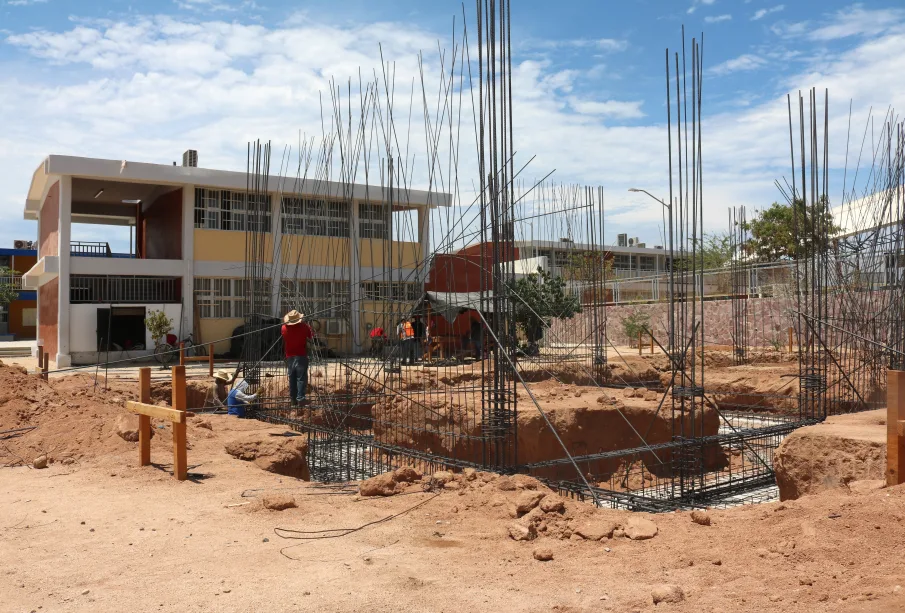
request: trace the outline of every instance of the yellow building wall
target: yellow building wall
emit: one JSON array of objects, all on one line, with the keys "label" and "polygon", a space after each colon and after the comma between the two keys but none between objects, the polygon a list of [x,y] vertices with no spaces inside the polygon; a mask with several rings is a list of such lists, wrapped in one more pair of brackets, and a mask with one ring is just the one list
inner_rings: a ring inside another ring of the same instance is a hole
[{"label": "yellow building wall", "polygon": [[[203,229],[194,229],[194,259],[208,261],[245,262],[246,257],[246,233],[239,231]],[[267,234],[265,238],[263,253],[264,262],[272,263],[273,247],[272,235]]]},{"label": "yellow building wall", "polygon": [[[243,318],[224,318],[222,319],[199,319],[199,327],[201,336],[200,343],[207,344],[216,340],[214,350],[215,354],[225,353],[230,349],[231,341],[229,339],[233,334],[233,330],[244,323]],[[221,341],[218,339],[228,339]],[[197,343],[199,339],[195,339]]]},{"label": "yellow building wall", "polygon": [[360,258],[362,266],[368,266],[379,267],[388,266],[392,268],[413,268],[422,263],[423,255],[420,243],[408,242],[394,242],[389,262],[385,262],[386,241],[378,239],[361,239],[360,244]]},{"label": "yellow building wall", "polygon": [[298,265],[333,266],[339,266],[346,267],[350,265],[350,252],[349,239],[345,238],[309,236],[283,235],[281,248],[282,254],[282,265],[287,266]]}]

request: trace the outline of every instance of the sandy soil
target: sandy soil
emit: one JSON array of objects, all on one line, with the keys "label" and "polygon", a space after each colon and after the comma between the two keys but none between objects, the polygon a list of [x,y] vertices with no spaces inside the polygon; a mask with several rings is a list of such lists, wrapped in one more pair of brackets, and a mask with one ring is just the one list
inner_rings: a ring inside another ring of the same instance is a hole
[{"label": "sandy soil", "polygon": [[[558,531],[542,531],[534,541],[514,541],[509,535],[512,505],[525,492],[480,479],[466,487],[425,492],[419,486],[389,498],[359,498],[353,488],[329,488],[262,471],[256,464],[235,459],[223,450],[226,444],[249,435],[276,436],[286,432],[258,422],[216,415],[189,420],[189,481],[179,483],[171,478],[171,439],[167,425],[155,422],[151,467],[137,467],[138,446],[117,436],[114,425],[133,384],[96,394],[92,378],[72,377],[49,383],[0,366],[0,388],[10,392],[0,400],[0,431],[31,422],[39,428],[0,443],[0,488],[0,609],[7,611],[455,611],[856,611],[889,612],[905,609],[905,486],[859,493],[842,488],[787,502],[710,512],[711,526],[695,524],[688,512],[651,516],[659,531],[651,540],[632,540],[619,536],[592,541]],[[624,524],[638,515],[567,500],[564,520]],[[679,586],[685,598],[679,602],[654,605],[652,593],[664,584]],[[289,494],[298,507],[275,512],[262,506],[264,497]],[[310,532],[329,538],[290,540],[278,536],[278,527]],[[46,470],[22,466],[42,452],[54,460]],[[533,555],[546,548],[554,559],[542,563]]]}]

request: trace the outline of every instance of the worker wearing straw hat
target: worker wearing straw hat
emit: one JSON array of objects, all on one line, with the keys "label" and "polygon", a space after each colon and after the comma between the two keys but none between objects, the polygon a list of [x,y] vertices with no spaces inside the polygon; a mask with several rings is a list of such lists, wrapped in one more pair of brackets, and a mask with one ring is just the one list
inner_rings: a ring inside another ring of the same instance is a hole
[{"label": "worker wearing straw hat", "polygon": [[226,407],[227,398],[229,393],[229,385],[235,380],[235,376],[227,370],[219,370],[214,375],[214,381],[208,394],[208,398],[205,404],[205,408],[214,408],[218,410]]},{"label": "worker wearing straw hat", "polygon": [[313,338],[313,333],[309,325],[303,321],[305,315],[295,310],[291,310],[284,316],[281,331],[283,339],[288,371],[290,400],[292,406],[294,407],[305,401],[308,381],[308,367],[307,344],[309,339]]}]

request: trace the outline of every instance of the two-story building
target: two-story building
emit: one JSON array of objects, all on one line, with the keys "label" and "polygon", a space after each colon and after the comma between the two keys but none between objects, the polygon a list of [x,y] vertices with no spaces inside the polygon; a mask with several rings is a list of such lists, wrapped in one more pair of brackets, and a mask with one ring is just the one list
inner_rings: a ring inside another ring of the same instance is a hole
[{"label": "two-story building", "polygon": [[[37,339],[58,367],[95,362],[99,357],[137,356],[153,352],[152,340],[143,323],[150,310],[163,310],[174,321],[173,332],[180,340],[193,333],[195,344],[215,342],[215,353],[228,352],[233,330],[244,322],[251,291],[274,318],[296,305],[301,295],[310,313],[317,313],[319,333],[331,347],[347,352],[360,352],[371,326],[389,324],[378,320],[385,300],[416,300],[421,295],[428,257],[430,209],[449,205],[449,194],[412,190],[388,192],[387,188],[270,176],[264,217],[250,212],[259,205],[247,191],[248,173],[197,168],[197,153],[187,151],[181,166],[55,155],[48,156],[34,172],[26,202],[24,218],[38,221],[37,261],[23,276],[24,287],[37,292]],[[107,242],[72,241],[72,223],[129,227],[129,252],[116,253]],[[257,287],[248,287],[246,239],[250,232],[258,232],[265,244],[258,255]],[[409,232],[402,237],[392,233],[393,218],[406,215]],[[262,227],[250,229],[248,220],[254,217]]]},{"label": "two-story building", "polygon": [[[8,270],[10,274],[2,279],[3,283],[13,287],[16,291],[16,298],[7,304],[0,306],[0,339],[19,340],[35,340],[37,311],[36,292],[22,287],[22,273],[30,269],[36,262],[36,250],[29,245],[27,241],[16,241],[16,245],[12,248],[0,248],[0,266]],[[19,247],[19,243],[27,244]]]}]

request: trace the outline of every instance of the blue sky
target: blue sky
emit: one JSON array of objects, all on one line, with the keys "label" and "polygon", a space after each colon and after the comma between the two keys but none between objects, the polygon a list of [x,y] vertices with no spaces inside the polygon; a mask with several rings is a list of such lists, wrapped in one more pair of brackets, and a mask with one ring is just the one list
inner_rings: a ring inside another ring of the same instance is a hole
[{"label": "blue sky", "polygon": [[[712,231],[724,228],[727,206],[763,207],[780,198],[773,182],[788,173],[785,93],[812,86],[830,88],[832,162],[835,182],[844,166],[850,100],[853,130],[859,140],[871,107],[882,114],[905,100],[905,10],[899,2],[720,0],[630,0],[621,3],[519,0],[513,7],[516,147],[523,161],[536,154],[528,173],[539,178],[555,168],[555,180],[605,186],[607,197],[607,240],[622,230],[657,243],[658,206],[626,190],[633,185],[666,194],[664,48],[680,46],[683,23],[689,36],[705,32],[704,152],[707,223]],[[245,143],[254,137],[292,144],[300,132],[317,133],[320,123],[318,95],[332,76],[339,81],[379,67],[377,43],[382,43],[385,57],[396,60],[400,83],[416,74],[415,54],[423,50],[428,67],[437,67],[437,46],[450,47],[453,17],[461,28],[461,3],[444,1],[362,1],[192,0],[128,1],[0,0],[0,162],[5,170],[0,179],[0,244],[34,236],[35,225],[20,219],[29,179],[45,154],[58,153],[169,163],[190,147],[199,149],[202,166],[239,170],[245,168]]]}]

